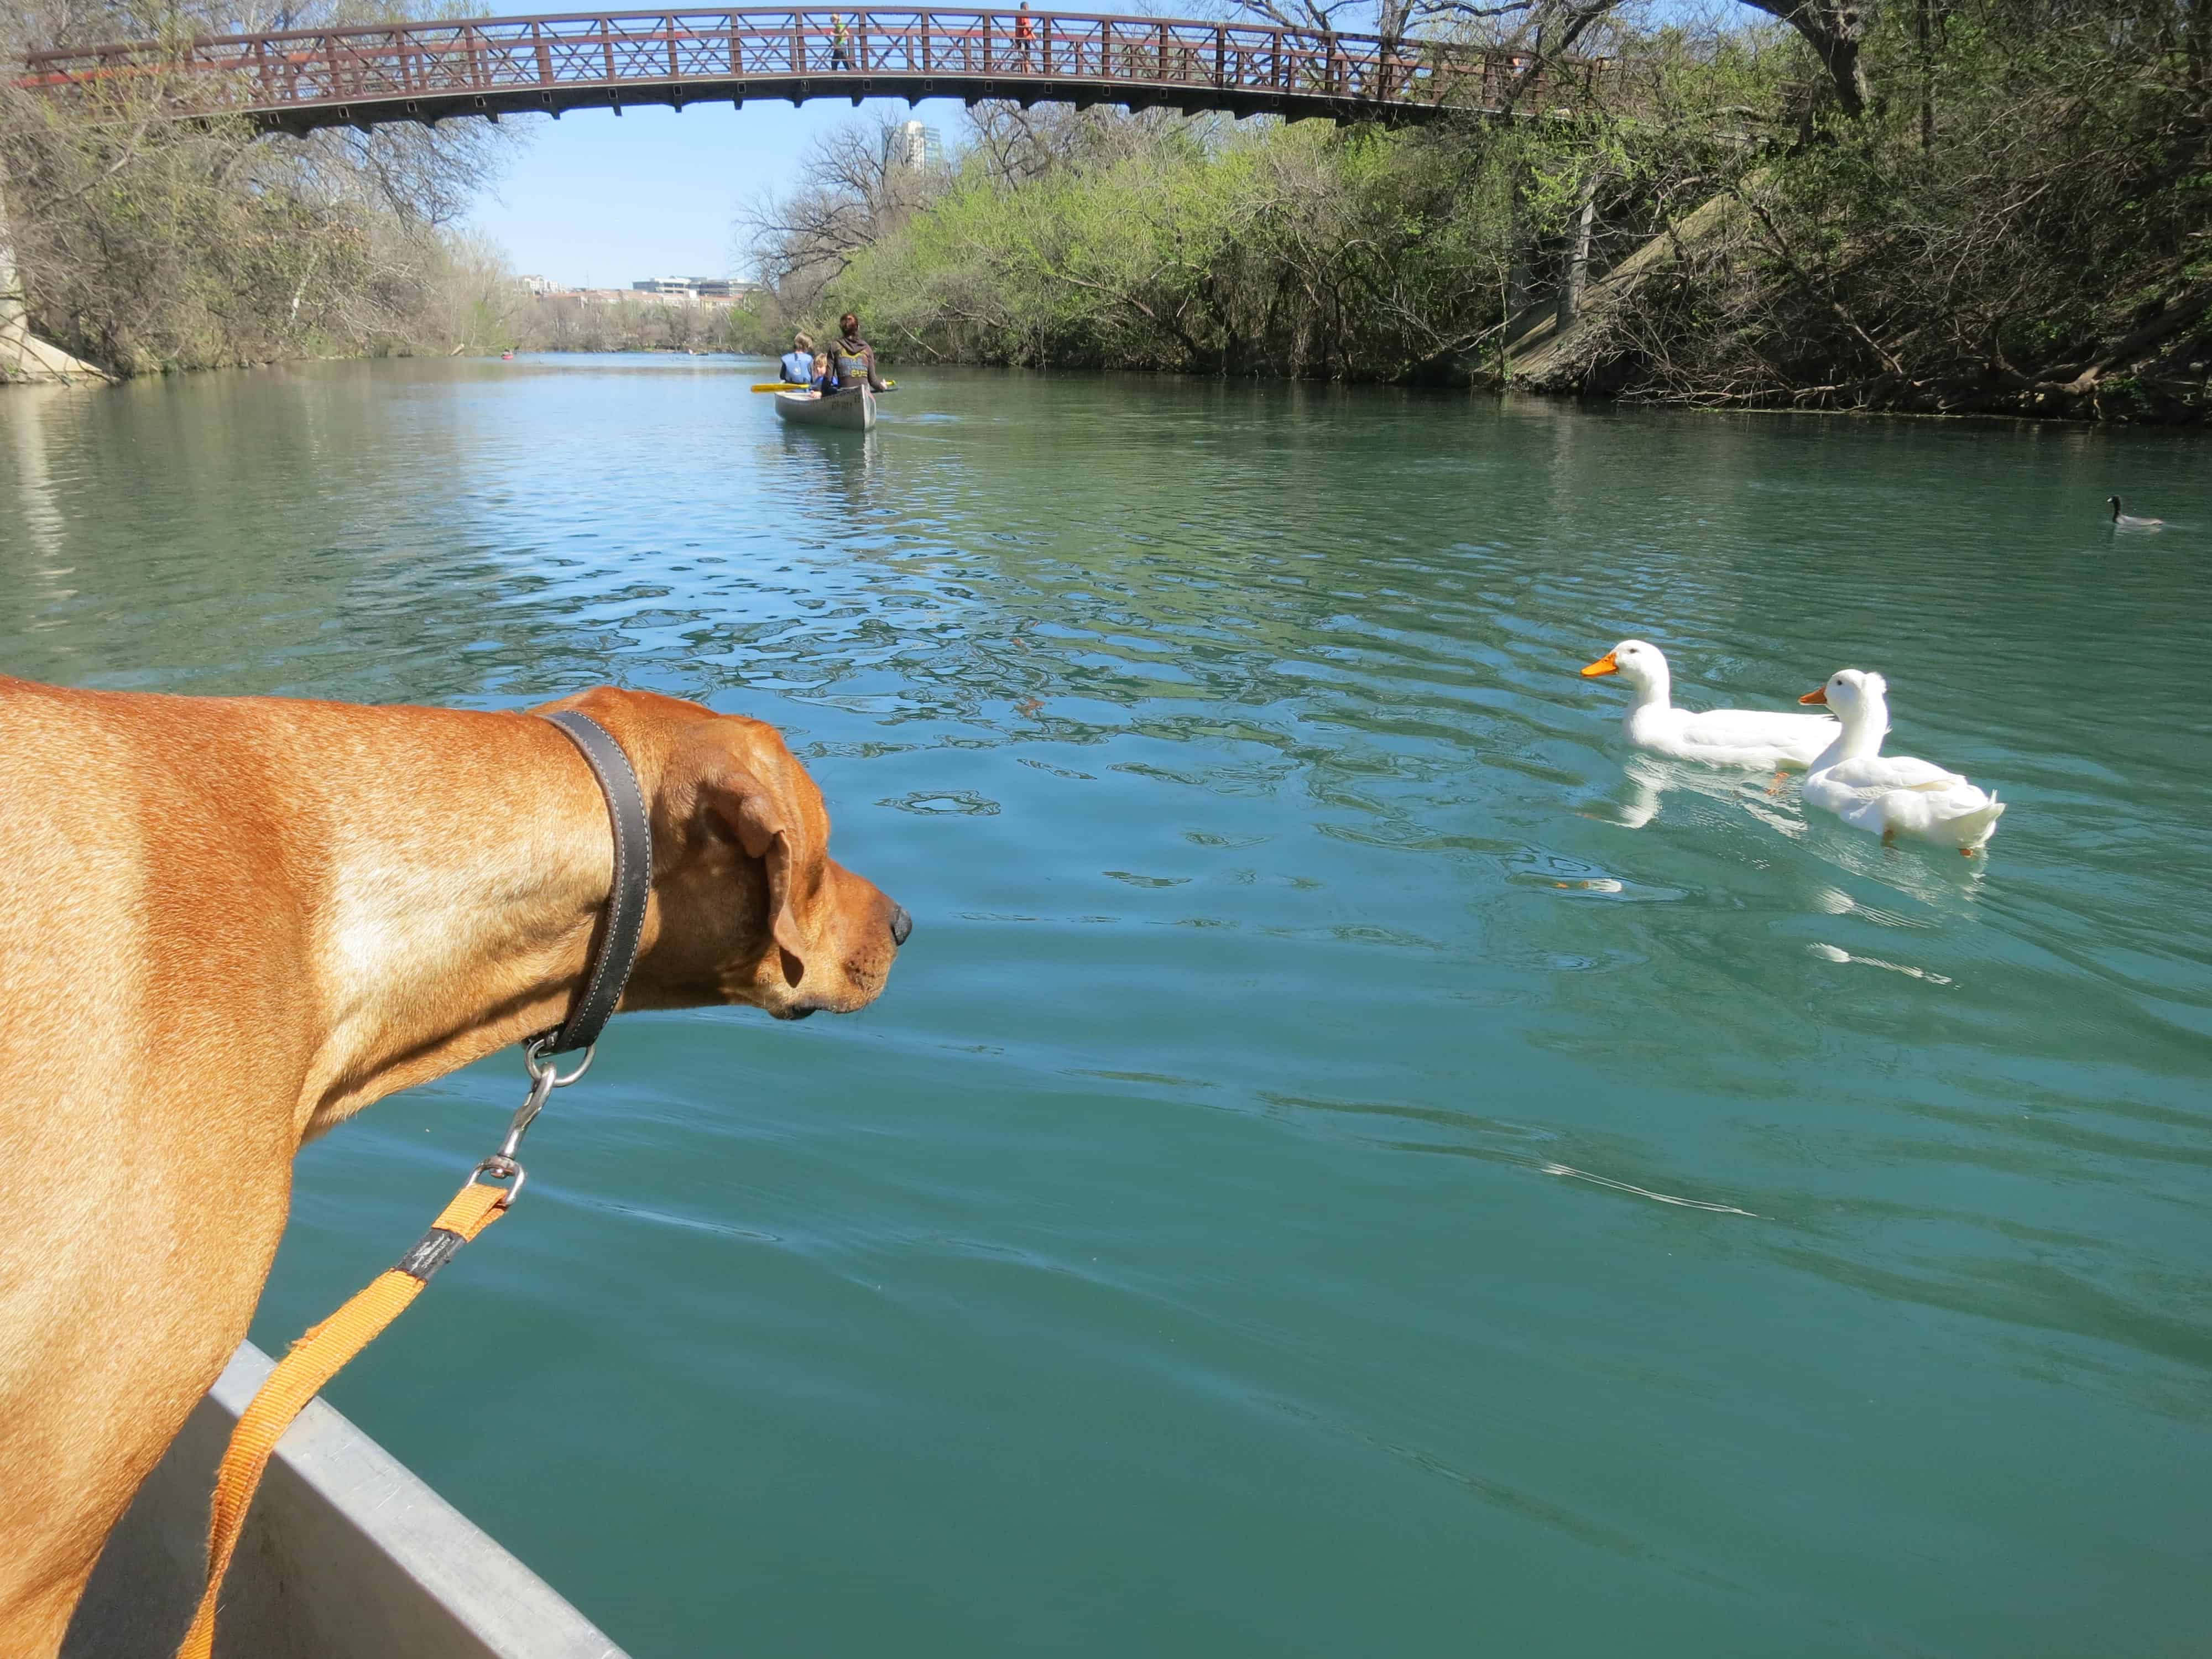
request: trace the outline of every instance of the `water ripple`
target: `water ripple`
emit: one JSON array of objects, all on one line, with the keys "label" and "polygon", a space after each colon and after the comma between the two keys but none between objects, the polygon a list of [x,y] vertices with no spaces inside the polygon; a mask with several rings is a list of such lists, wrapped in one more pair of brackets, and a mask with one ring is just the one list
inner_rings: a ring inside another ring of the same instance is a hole
[{"label": "water ripple", "polygon": [[[2201,658],[2212,569],[2197,532],[2118,543],[2097,519],[2106,493],[2181,501],[2203,476],[2201,443],[2171,435],[1818,420],[1656,417],[1378,392],[918,371],[871,436],[782,428],[727,360],[307,366],[60,398],[7,393],[0,549],[13,577],[6,666],[71,684],[513,706],[610,679],[776,720],[831,799],[841,856],[899,896],[918,927],[888,997],[857,1020],[775,1030],[720,1012],[635,1018],[540,1139],[545,1214],[417,1317],[472,1322],[431,1382],[367,1371],[340,1399],[643,1655],[719,1651],[738,1620],[763,1650],[1348,1653],[1492,1645],[1524,1652],[2178,1652],[2196,1638],[2208,1423],[2204,1045],[2212,1034],[2212,721],[2170,666]],[[1630,634],[1668,651],[1682,702],[1779,707],[1845,664],[1890,678],[1893,742],[1996,787],[2013,807],[1987,860],[1891,849],[1804,810],[1796,789],[1624,753],[1620,690],[1574,670]],[[412,1236],[425,1182],[477,1156],[514,1079],[484,1069],[391,1103],[312,1150],[260,1336],[278,1343],[354,1285],[366,1240]],[[474,1429],[488,1397],[542,1455],[517,1461]],[[489,1352],[555,1381],[523,1398],[470,1357]]]}]

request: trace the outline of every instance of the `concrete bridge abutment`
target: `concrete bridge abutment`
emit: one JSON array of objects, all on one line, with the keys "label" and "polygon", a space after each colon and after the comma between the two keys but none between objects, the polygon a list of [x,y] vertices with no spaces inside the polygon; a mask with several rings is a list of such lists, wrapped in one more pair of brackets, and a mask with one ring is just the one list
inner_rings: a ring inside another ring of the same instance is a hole
[{"label": "concrete bridge abutment", "polygon": [[113,376],[42,339],[31,331],[27,299],[13,252],[13,238],[8,213],[4,178],[0,178],[0,384],[106,384]]}]

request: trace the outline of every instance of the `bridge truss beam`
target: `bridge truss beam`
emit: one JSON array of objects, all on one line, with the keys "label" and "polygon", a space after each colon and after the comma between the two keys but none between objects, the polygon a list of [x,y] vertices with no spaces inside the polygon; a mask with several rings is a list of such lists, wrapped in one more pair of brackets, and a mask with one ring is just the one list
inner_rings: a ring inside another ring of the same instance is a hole
[{"label": "bridge truss beam", "polygon": [[1606,65],[1591,60],[1541,64],[1522,55],[1430,43],[1229,23],[1079,14],[870,8],[847,12],[757,9],[612,13],[428,22],[60,48],[30,53],[22,82],[64,95],[158,78],[179,116],[240,113],[268,131],[302,133],[319,128],[653,104],[877,97],[1118,104],[1340,121],[1571,113],[1597,96]]}]

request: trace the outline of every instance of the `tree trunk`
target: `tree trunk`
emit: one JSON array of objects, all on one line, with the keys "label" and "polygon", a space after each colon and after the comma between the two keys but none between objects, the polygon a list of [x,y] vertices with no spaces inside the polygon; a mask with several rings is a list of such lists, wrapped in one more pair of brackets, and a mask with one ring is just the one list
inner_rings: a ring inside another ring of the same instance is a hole
[{"label": "tree trunk", "polygon": [[1807,40],[1828,71],[1844,113],[1855,119],[1863,114],[1872,95],[1860,56],[1862,42],[1876,21],[1877,0],[1743,0],[1747,3],[1791,25]]},{"label": "tree trunk", "polygon": [[1587,280],[1595,216],[1595,201],[1599,177],[1594,169],[1586,179],[1581,191],[1580,208],[1556,308],[1556,331],[1563,331],[1574,322]]}]

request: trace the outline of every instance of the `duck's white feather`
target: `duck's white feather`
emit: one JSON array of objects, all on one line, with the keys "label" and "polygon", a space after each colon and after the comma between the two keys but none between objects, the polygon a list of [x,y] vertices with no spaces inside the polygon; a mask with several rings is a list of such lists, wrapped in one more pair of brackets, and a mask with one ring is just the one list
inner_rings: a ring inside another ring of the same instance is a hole
[{"label": "duck's white feather", "polygon": [[1807,768],[1829,746],[1838,730],[1836,721],[1822,715],[1732,708],[1696,712],[1671,706],[1671,676],[1663,653],[1646,641],[1624,641],[1584,672],[1617,672],[1632,689],[1632,700],[1623,718],[1624,733],[1631,745],[1647,752],[1711,765],[1765,769]]},{"label": "duck's white feather", "polygon": [[1876,756],[1838,762],[1823,774],[1832,785],[1856,789],[1920,791],[1947,788],[1962,785],[1972,787],[1963,776],[1918,758]]},{"label": "duck's white feather", "polygon": [[1632,744],[1652,752],[1714,764],[1744,767],[1807,766],[1827,747],[1838,727],[1832,720],[1821,717],[1733,708],[1694,712],[1681,709],[1633,708],[1626,720],[1626,732]]},{"label": "duck's white feather", "polygon": [[1960,775],[1916,757],[1881,756],[1878,749],[1888,728],[1885,681],[1878,675],[1846,669],[1831,678],[1822,690],[1843,724],[1832,747],[1815,760],[1804,782],[1803,797],[1808,805],[1833,813],[1848,824],[1886,837],[1909,836],[1972,851],[1988,843],[2006,805]]}]

